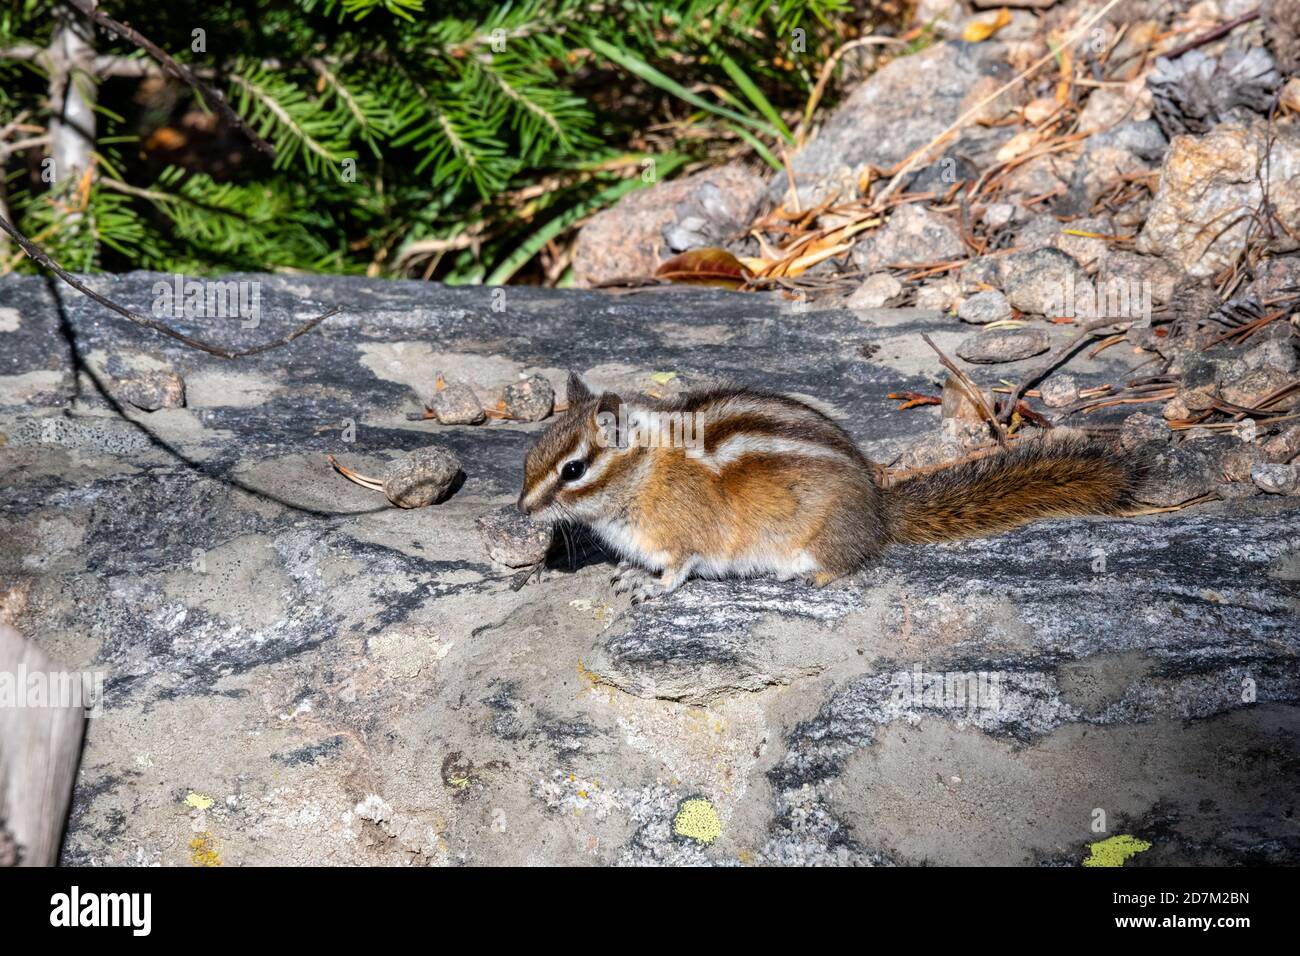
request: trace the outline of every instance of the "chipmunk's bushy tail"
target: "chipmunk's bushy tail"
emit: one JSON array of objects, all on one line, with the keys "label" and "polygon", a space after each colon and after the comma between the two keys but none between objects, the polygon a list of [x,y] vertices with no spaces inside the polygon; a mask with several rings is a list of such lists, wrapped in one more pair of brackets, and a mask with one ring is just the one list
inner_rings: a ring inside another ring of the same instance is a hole
[{"label": "chipmunk's bushy tail", "polygon": [[937,542],[1003,531],[1041,518],[1120,514],[1135,507],[1134,495],[1148,472],[1148,459],[1140,453],[1125,454],[1115,445],[1074,435],[1018,443],[1005,451],[902,480],[884,490],[889,539],[898,543]]}]

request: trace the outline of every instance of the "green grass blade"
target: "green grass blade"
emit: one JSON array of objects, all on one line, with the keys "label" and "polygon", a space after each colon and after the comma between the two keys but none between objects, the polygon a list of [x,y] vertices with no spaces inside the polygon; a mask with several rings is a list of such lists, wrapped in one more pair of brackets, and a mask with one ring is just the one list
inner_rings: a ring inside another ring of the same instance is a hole
[{"label": "green grass blade", "polygon": [[642,60],[610,44],[599,37],[591,36],[586,39],[593,50],[647,82],[692,105],[773,136],[779,135],[776,129],[767,123],[710,102],[687,89]]},{"label": "green grass blade", "polygon": [[738,64],[722,50],[713,48],[711,54],[754,107],[780,132],[788,144],[793,145],[795,140],[793,135],[775,108],[758,87]]},{"label": "green grass blade", "polygon": [[770,166],[777,172],[784,172],[784,166],[758,138],[744,128],[729,123],[725,125],[743,140]]}]

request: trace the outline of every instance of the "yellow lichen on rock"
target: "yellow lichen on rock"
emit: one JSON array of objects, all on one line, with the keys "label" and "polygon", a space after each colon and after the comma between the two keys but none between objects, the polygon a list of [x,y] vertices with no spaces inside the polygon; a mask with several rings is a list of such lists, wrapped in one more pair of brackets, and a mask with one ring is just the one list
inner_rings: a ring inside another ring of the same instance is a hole
[{"label": "yellow lichen on rock", "polygon": [[1150,842],[1126,834],[1116,836],[1090,844],[1090,855],[1081,864],[1086,867],[1122,867],[1129,858],[1152,847]]},{"label": "yellow lichen on rock", "polygon": [[704,798],[696,797],[683,801],[674,818],[672,826],[673,833],[677,836],[695,841],[707,846],[713,843],[721,833],[721,822],[716,811],[711,802]]},{"label": "yellow lichen on rock", "polygon": [[218,867],[222,865],[222,860],[211,835],[207,832],[202,832],[193,837],[189,844],[191,862],[193,866],[208,867]]}]

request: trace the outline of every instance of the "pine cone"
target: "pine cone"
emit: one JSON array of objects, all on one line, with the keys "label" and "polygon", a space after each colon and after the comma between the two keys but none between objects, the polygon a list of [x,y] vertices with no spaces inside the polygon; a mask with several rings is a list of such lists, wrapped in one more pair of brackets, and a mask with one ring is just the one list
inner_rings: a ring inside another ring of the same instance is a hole
[{"label": "pine cone", "polygon": [[1247,294],[1230,299],[1217,308],[1211,317],[1215,322],[1231,328],[1245,325],[1261,318],[1265,315],[1266,311],[1260,302],[1252,295]]},{"label": "pine cone", "polygon": [[1267,113],[1282,79],[1269,52],[1257,47],[1244,51],[1231,48],[1219,58],[1211,57],[1199,50],[1192,50],[1175,60],[1160,57],[1147,83],[1153,94],[1153,111],[1167,137],[1187,133],[1200,134],[1244,111]]}]

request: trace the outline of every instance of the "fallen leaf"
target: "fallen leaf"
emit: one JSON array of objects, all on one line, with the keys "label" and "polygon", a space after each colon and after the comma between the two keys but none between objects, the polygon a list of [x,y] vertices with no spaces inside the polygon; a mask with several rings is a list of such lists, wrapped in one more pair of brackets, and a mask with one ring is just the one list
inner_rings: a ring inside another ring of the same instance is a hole
[{"label": "fallen leaf", "polygon": [[970,22],[963,30],[962,39],[967,42],[981,42],[991,37],[1010,22],[1011,16],[1008,8],[1002,7],[994,16],[992,20]]},{"label": "fallen leaf", "polygon": [[689,251],[681,254],[660,265],[655,275],[675,283],[718,286],[736,289],[752,276],[752,272],[731,253],[719,248],[703,248]]},{"label": "fallen leaf", "polygon": [[650,379],[660,385],[666,385],[677,377],[678,373],[674,372],[657,372],[650,375]]}]

